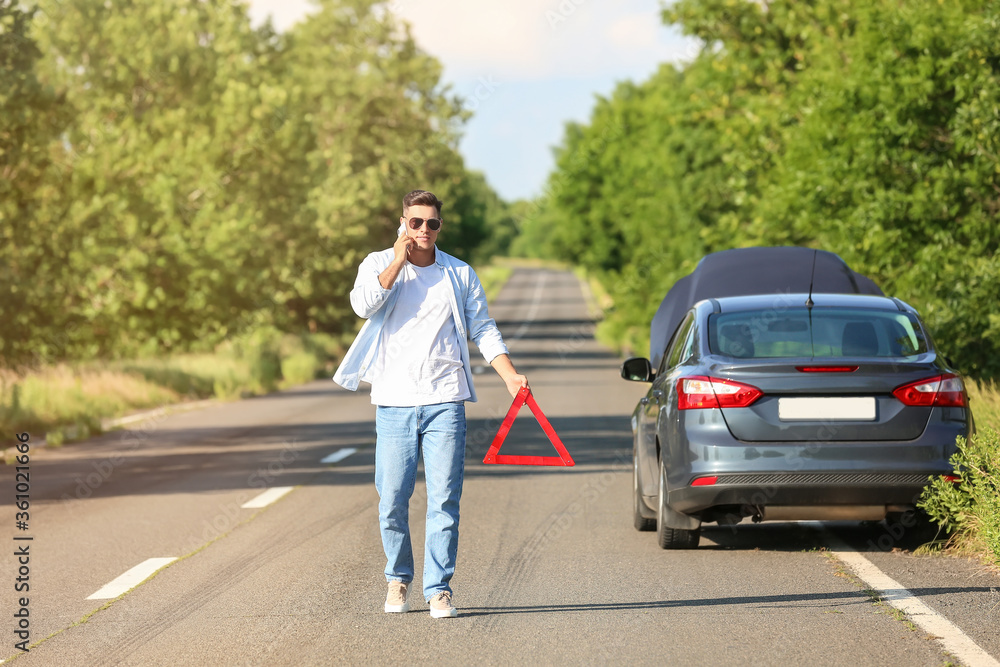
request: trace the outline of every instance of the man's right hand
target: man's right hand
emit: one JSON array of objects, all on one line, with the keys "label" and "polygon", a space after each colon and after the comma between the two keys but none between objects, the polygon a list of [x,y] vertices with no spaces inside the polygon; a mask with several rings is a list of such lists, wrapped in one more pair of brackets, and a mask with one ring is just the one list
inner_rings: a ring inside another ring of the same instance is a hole
[{"label": "man's right hand", "polygon": [[394,254],[394,258],[390,265],[379,274],[379,282],[383,288],[390,289],[394,283],[408,260],[408,255],[410,248],[415,242],[413,238],[406,235],[405,231],[398,236],[393,246]]},{"label": "man's right hand", "polygon": [[405,231],[399,235],[393,246],[394,252],[394,260],[397,264],[402,265],[406,263],[410,247],[416,242],[413,238],[407,235]]}]

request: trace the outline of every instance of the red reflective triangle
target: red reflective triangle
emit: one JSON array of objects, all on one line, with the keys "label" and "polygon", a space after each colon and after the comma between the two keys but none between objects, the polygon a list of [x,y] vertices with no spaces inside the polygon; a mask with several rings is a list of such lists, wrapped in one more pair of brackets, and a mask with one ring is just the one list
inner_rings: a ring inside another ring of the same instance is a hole
[{"label": "red reflective triangle", "polygon": [[[574,461],[538,405],[528,388],[520,388],[483,461],[484,464],[528,465],[536,466],[575,466]],[[502,455],[498,453],[516,418],[520,409],[526,402],[541,427],[560,456],[536,456]]]}]

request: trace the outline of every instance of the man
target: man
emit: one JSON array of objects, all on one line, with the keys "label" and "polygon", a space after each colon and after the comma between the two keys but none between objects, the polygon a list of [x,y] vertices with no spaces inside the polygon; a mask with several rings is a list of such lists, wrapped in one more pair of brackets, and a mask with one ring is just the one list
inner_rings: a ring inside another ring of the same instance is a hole
[{"label": "man", "polygon": [[388,613],[409,611],[408,592],[415,573],[408,519],[419,455],[423,456],[427,497],[423,592],[433,618],[456,617],[450,584],[456,562],[460,499],[463,485],[466,425],[464,400],[476,401],[466,339],[471,338],[505,383],[512,397],[529,382],[515,370],[494,320],[490,318],[482,286],[471,266],[435,248],[442,225],[440,200],[432,193],[418,189],[405,195],[399,235],[392,248],[369,254],[360,266],[350,300],[357,315],[367,319],[333,379],[340,385],[356,391],[360,380],[371,382],[371,399],[376,408],[375,484],[380,497],[379,514],[381,535],[387,562],[385,572],[388,588],[384,610]]}]

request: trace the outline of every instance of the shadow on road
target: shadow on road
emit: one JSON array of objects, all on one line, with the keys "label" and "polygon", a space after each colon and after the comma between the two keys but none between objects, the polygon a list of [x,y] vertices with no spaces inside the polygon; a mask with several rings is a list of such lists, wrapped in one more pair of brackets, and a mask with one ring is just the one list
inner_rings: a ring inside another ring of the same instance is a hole
[{"label": "shadow on road", "polygon": [[[39,483],[34,489],[38,501],[249,489],[263,480],[270,486],[294,486],[302,484],[343,485],[372,485],[374,478],[373,449],[375,441],[374,422],[366,421],[333,424],[321,423],[228,428],[154,429],[145,433],[127,431],[108,433],[98,439],[111,447],[102,448],[102,455],[89,458],[50,459],[34,463]],[[597,416],[580,418],[551,418],[551,423],[578,464],[576,468],[559,469],[560,475],[578,472],[630,471],[631,442],[628,418],[619,416]],[[503,418],[470,420],[468,424],[466,477],[539,475],[553,472],[552,468],[513,466],[486,466],[481,463]],[[556,452],[527,408],[523,409],[504,445],[503,452],[509,454],[556,456]],[[319,462],[332,452],[348,446],[361,450],[333,467]]]},{"label": "shadow on road", "polygon": [[[552,605],[463,608],[460,617],[488,616],[510,614],[622,611],[640,611],[660,609],[724,606],[765,606],[774,608],[793,607],[828,607],[832,603],[841,606],[847,604],[870,604],[871,598],[864,592],[859,590],[844,592],[787,594],[744,597],[729,597],[635,602],[571,604]],[[962,588],[943,587],[935,588],[912,589],[911,592],[922,597],[969,592],[973,593],[990,592],[990,587],[966,587]]]}]

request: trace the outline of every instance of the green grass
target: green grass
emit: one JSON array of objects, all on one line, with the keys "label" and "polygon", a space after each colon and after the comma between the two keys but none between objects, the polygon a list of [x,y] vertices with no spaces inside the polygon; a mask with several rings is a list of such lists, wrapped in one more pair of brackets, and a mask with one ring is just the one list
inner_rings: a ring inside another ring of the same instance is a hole
[{"label": "green grass", "polygon": [[476,271],[484,290],[488,302],[492,302],[502,289],[509,279],[513,272],[513,267],[495,264],[491,264],[481,269],[477,269]]},{"label": "green grass", "polygon": [[970,401],[970,405],[978,429],[991,428],[1000,431],[1000,390],[994,382],[979,382],[967,380],[967,389]]},{"label": "green grass", "polygon": [[267,329],[261,329],[221,344],[213,354],[188,354],[157,358],[94,362],[65,363],[35,369],[29,372],[0,371],[0,431],[10,434],[27,431],[36,439],[46,438],[50,446],[58,446],[69,440],[85,438],[101,432],[101,421],[142,410],[206,398],[229,399],[265,393],[332,374],[353,335],[336,337],[324,334],[290,335]]},{"label": "green grass", "polygon": [[54,431],[51,441],[54,446],[62,443],[68,434],[83,437],[100,432],[101,419],[143,408],[178,402],[184,398],[168,387],[153,383],[134,373],[127,373],[94,364],[82,365],[61,364],[22,375],[6,372],[0,373],[0,429],[9,434],[26,431],[37,438],[50,431]]}]

